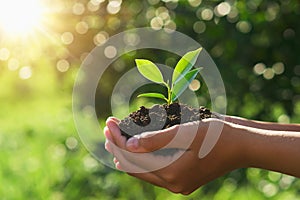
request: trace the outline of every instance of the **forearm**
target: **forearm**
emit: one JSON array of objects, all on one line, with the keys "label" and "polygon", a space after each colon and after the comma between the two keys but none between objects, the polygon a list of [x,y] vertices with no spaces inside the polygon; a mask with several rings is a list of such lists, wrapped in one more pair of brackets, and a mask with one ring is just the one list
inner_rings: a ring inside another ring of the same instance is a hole
[{"label": "forearm", "polygon": [[247,127],[242,127],[242,126],[237,129],[244,137],[243,141],[245,154],[245,158],[246,166],[260,168],[280,172],[298,177],[300,177],[300,132],[292,131],[273,131]]},{"label": "forearm", "polygon": [[264,122],[252,120],[247,119],[233,116],[225,116],[225,121],[241,125],[261,129],[271,130],[284,131],[296,131],[300,132],[300,124],[284,124],[269,122]]}]

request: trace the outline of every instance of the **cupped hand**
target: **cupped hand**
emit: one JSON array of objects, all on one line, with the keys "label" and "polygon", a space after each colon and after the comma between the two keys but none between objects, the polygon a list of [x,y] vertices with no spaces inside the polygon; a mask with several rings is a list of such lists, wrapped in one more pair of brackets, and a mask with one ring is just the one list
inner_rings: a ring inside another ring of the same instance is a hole
[{"label": "cupped hand", "polygon": [[[230,171],[243,166],[243,156],[242,152],[243,145],[239,140],[239,135],[233,131],[231,124],[217,119],[207,119],[200,122],[192,122],[173,126],[167,129],[156,131],[143,133],[128,140],[122,136],[118,125],[119,120],[115,118],[108,118],[104,132],[107,139],[106,144],[106,149],[114,155],[114,161],[117,169],[127,172],[130,175],[158,186],[163,187],[175,193],[189,194],[201,186],[221,176]],[[199,154],[202,144],[211,142],[210,140],[218,141],[206,152],[205,157]],[[174,149],[173,153],[169,155],[160,154],[161,150]]]}]

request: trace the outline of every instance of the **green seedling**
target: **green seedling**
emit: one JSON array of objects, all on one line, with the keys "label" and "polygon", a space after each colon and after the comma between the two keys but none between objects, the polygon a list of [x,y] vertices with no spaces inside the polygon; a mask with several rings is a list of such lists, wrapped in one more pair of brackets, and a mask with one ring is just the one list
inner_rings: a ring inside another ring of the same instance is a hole
[{"label": "green seedling", "polygon": [[202,68],[191,69],[196,62],[199,55],[202,49],[203,48],[199,48],[195,50],[188,52],[180,59],[176,65],[172,75],[172,79],[170,82],[169,80],[165,81],[161,72],[157,66],[152,62],[148,60],[144,59],[136,59],[135,61],[138,69],[141,74],[147,79],[155,83],[163,85],[167,88],[167,98],[164,94],[158,93],[144,93],[137,96],[140,97],[146,97],[159,98],[165,100],[169,105],[178,99],[178,98],[184,91],[196,76]]}]

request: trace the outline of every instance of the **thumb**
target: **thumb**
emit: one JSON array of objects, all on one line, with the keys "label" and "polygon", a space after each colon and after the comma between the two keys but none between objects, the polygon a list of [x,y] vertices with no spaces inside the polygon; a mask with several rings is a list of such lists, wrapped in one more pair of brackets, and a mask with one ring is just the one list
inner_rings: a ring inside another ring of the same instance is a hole
[{"label": "thumb", "polygon": [[176,125],[166,129],[157,131],[147,132],[135,136],[130,138],[126,143],[126,148],[128,151],[140,153],[152,152],[160,149],[171,148],[177,148],[185,150],[189,148],[198,131],[199,123],[192,122],[187,124]]}]

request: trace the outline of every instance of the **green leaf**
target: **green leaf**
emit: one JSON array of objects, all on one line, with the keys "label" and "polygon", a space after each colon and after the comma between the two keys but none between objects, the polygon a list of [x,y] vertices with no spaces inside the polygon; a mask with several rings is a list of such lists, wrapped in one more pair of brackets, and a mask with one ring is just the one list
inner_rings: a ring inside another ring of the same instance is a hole
[{"label": "green leaf", "polygon": [[178,80],[174,86],[173,85],[172,92],[172,98],[171,96],[172,101],[175,101],[184,91],[189,85],[199,72],[202,68],[198,68],[193,70],[192,70],[187,73],[186,74],[185,76]]},{"label": "green leaf", "polygon": [[154,82],[157,83],[162,83],[164,82],[163,77],[158,67],[152,62],[148,60],[142,59],[135,59],[136,64],[139,71],[143,76],[149,80]]},{"label": "green leaf", "polygon": [[167,101],[167,99],[163,94],[157,93],[144,93],[137,96],[138,97],[146,97],[159,98],[164,100]]},{"label": "green leaf", "polygon": [[176,84],[176,82],[187,74],[194,65],[195,64],[200,53],[202,49],[203,48],[199,48],[193,51],[188,52],[180,59],[175,68],[173,73],[172,80],[172,85]]}]

